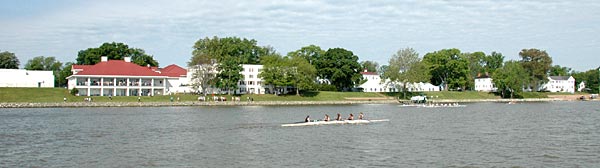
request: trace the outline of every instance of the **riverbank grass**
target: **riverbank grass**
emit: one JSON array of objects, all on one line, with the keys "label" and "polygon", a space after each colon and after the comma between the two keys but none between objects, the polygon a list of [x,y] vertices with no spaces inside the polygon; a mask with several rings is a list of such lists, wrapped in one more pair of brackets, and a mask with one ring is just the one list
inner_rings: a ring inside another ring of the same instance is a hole
[{"label": "riverbank grass", "polygon": [[[62,102],[64,97],[69,102],[83,102],[87,96],[72,96],[67,89],[61,88],[0,88],[0,102],[18,102],[37,103],[58,102]],[[308,92],[304,93],[300,96],[292,95],[278,95],[267,94],[259,95],[255,94],[241,95],[216,95],[225,97],[230,101],[232,96],[239,97],[241,101],[246,101],[250,99],[254,101],[337,101],[348,100],[348,98],[362,98],[366,99],[373,98],[387,98],[379,93],[349,92],[329,92],[323,91],[321,92]],[[197,101],[199,95],[189,94],[175,94],[177,95],[154,96],[141,96],[140,102],[170,102],[172,97],[174,102],[178,101]],[[91,96],[94,102],[138,102],[138,96],[116,96],[112,97],[102,96]],[[208,95],[210,98],[212,95]]]}]

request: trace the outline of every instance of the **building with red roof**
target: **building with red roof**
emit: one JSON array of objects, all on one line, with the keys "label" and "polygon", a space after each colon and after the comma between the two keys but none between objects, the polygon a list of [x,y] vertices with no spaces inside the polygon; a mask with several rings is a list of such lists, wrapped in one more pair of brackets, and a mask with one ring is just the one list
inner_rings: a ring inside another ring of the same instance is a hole
[{"label": "building with red roof", "polygon": [[68,77],[68,89],[78,89],[79,95],[90,96],[140,96],[163,95],[174,92],[181,89],[178,87],[186,85],[181,82],[187,80],[187,70],[178,66],[173,64],[161,69],[157,67],[143,66],[138,65],[131,62],[129,56],[122,60],[108,60],[107,57],[102,57],[101,62],[94,65],[72,65],[72,69],[73,75]]}]

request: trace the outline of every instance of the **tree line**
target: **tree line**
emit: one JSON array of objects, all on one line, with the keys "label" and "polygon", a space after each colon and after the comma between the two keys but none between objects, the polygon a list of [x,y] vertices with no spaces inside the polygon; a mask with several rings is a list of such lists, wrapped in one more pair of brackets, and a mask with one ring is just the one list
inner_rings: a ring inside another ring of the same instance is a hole
[{"label": "tree line", "polygon": [[[149,65],[152,66],[158,66],[158,62],[152,56],[145,53],[144,50],[137,48],[129,48],[129,46],[123,43],[110,42],[112,43],[107,42],[96,48],[89,48],[84,50],[80,50],[76,59],[74,62],[70,62],[62,63],[52,56],[38,56],[31,59],[24,65],[24,69],[29,70],[36,70],[53,71],[55,79],[54,87],[66,87],[68,82],[65,78],[72,75],[71,69],[73,64],[84,65],[93,65],[100,62],[102,56],[107,56],[109,60],[121,60],[125,57],[131,57],[131,61],[136,64],[143,66]],[[14,53],[6,51],[0,53],[0,69],[18,69],[20,64],[19,60]]]},{"label": "tree line", "polygon": [[[359,57],[349,50],[342,48],[330,48],[325,50],[315,45],[309,45],[283,55],[277,52],[271,46],[259,46],[256,40],[236,37],[222,37],[202,38],[195,42],[192,48],[192,56],[187,64],[194,71],[192,77],[192,86],[197,89],[204,88],[217,88],[227,91],[238,89],[238,82],[244,78],[240,73],[243,70],[241,64],[262,64],[264,69],[260,72],[259,77],[263,79],[264,85],[271,85],[275,88],[274,92],[289,87],[297,88],[296,93],[300,95],[300,91],[323,90],[348,91],[365,82],[360,73],[364,70],[379,73],[383,79],[389,79],[399,91],[406,92],[409,83],[422,82],[428,82],[438,86],[442,86],[442,90],[456,90],[461,91],[474,89],[474,79],[482,75],[489,75],[503,97],[518,97],[523,89],[534,91],[547,81],[547,76],[572,76],[577,79],[577,85],[584,80],[588,88],[585,92],[598,93],[598,70],[594,69],[583,72],[577,72],[567,67],[552,64],[552,59],[546,51],[538,49],[524,49],[519,52],[520,60],[511,60],[505,61],[502,53],[494,52],[487,54],[483,52],[462,52],[457,48],[443,49],[421,55],[411,48],[402,48],[391,56],[386,66],[373,61],[365,61],[359,62]],[[65,78],[71,75],[71,64],[90,65],[98,63],[101,56],[106,56],[111,60],[120,60],[124,57],[131,57],[133,63],[143,66],[159,66],[158,62],[150,55],[146,54],[143,49],[131,48],[124,43],[108,42],[96,47],[78,51],[77,59],[73,62],[62,63],[51,56],[39,56],[27,61],[24,69],[33,70],[50,70],[55,72],[55,86],[60,87],[66,86],[67,82]],[[13,52],[0,52],[0,68],[17,69],[19,65],[19,61]]]}]

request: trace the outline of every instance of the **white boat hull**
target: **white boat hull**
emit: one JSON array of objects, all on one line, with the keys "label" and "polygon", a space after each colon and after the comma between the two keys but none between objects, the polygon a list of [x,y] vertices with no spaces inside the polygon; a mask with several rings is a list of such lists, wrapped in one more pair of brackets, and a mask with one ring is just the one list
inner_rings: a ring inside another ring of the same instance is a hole
[{"label": "white boat hull", "polygon": [[303,126],[322,125],[343,124],[366,124],[376,122],[385,122],[390,120],[388,119],[381,119],[379,120],[352,120],[334,121],[322,121],[308,122],[296,123],[288,124],[284,124],[280,125],[283,127],[298,126]]}]

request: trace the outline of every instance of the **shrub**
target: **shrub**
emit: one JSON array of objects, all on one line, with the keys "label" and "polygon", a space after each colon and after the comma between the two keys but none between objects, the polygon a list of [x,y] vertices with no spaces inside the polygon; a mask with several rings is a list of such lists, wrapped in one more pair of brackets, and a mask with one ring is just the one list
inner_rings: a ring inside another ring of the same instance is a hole
[{"label": "shrub", "polygon": [[78,89],[77,88],[73,88],[70,92],[70,94],[76,96],[78,93]]},{"label": "shrub", "polygon": [[318,87],[319,91],[337,91],[337,89],[334,85],[324,84],[319,84]]}]

